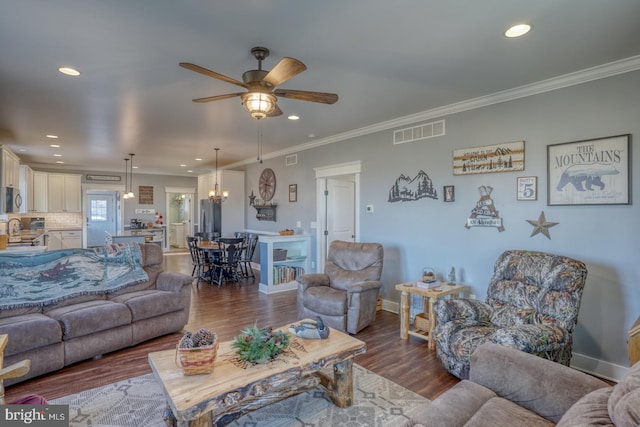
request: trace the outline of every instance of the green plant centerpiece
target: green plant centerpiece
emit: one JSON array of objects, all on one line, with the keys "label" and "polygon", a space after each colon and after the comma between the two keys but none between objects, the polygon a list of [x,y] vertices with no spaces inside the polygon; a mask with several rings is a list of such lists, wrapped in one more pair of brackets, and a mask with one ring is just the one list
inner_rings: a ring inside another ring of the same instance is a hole
[{"label": "green plant centerpiece", "polygon": [[252,327],[242,330],[240,334],[234,338],[232,345],[240,359],[246,362],[253,363],[266,363],[276,358],[282,352],[286,349],[289,344],[289,335],[282,331],[277,331],[273,332],[272,328],[260,328],[254,325]]}]

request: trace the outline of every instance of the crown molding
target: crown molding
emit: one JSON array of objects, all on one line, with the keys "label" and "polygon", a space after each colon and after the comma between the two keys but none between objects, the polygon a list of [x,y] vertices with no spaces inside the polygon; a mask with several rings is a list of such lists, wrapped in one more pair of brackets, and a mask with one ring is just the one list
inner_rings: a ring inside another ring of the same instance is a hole
[{"label": "crown molding", "polygon": [[[304,143],[281,150],[262,155],[262,159],[267,159],[279,157],[338,142],[416,123],[429,120],[505,102],[536,95],[630,72],[640,69],[640,55],[631,57],[530,84],[436,108],[367,126],[314,141]],[[249,159],[225,166],[231,168],[256,163],[256,159]]]}]

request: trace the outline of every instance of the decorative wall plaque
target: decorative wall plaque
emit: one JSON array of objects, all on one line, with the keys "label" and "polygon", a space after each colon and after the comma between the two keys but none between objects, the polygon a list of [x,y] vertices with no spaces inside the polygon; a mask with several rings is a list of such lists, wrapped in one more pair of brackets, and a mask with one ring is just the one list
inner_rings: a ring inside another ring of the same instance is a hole
[{"label": "decorative wall plaque", "polygon": [[424,198],[438,199],[437,189],[435,188],[431,179],[424,171],[420,170],[414,178],[408,177],[402,174],[398,177],[389,191],[388,202],[409,201],[415,201]]},{"label": "decorative wall plaque", "polygon": [[453,175],[459,175],[520,171],[524,170],[524,141],[517,141],[485,146],[454,150],[453,155]]},{"label": "decorative wall plaque", "polygon": [[480,194],[480,198],[475,207],[473,208],[470,216],[467,220],[465,226],[466,228],[477,227],[496,227],[501,232],[505,230],[503,226],[502,221],[490,195],[493,190],[493,188],[489,186],[482,186],[478,188]]},{"label": "decorative wall plaque", "polygon": [[154,203],[153,192],[153,186],[139,186],[139,203],[142,204],[152,204]]}]

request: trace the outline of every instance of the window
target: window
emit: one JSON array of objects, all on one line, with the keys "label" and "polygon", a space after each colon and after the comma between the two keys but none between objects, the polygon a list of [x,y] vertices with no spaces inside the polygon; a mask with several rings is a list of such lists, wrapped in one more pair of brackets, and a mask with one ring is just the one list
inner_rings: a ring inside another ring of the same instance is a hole
[{"label": "window", "polygon": [[90,200],[90,217],[91,221],[107,221],[107,200]]}]

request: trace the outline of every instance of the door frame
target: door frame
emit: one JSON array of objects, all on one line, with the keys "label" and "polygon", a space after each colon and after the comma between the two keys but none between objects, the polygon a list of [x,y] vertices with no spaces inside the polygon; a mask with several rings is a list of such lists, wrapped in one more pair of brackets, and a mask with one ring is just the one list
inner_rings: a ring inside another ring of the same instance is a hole
[{"label": "door frame", "polygon": [[165,186],[165,200],[166,202],[165,211],[167,214],[166,235],[166,247],[169,248],[170,246],[168,241],[169,237],[170,224],[168,222],[168,214],[170,207],[170,203],[171,201],[169,195],[171,193],[179,193],[184,194],[191,197],[191,205],[189,211],[189,215],[187,227],[185,230],[185,236],[193,236],[195,203],[196,195],[196,187],[181,187]]},{"label": "door frame", "polygon": [[126,190],[124,184],[120,185],[116,184],[83,183],[82,183],[81,185],[82,191],[82,212],[83,216],[82,225],[83,235],[82,242],[83,248],[87,248],[87,223],[86,219],[88,214],[86,210],[86,206],[87,192],[92,191],[100,191],[113,192],[115,193],[116,213],[116,231],[120,230],[122,226],[124,215],[122,207],[122,201],[121,197],[124,191]]},{"label": "door frame", "polygon": [[324,266],[328,249],[326,239],[325,232],[327,220],[327,199],[325,195],[325,191],[327,187],[327,179],[347,176],[352,176],[355,184],[354,198],[355,232],[355,237],[354,241],[358,241],[360,234],[360,183],[361,161],[349,162],[314,168],[316,180],[316,263],[318,272],[324,271]]}]

